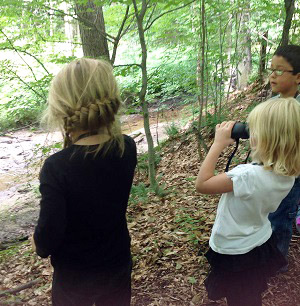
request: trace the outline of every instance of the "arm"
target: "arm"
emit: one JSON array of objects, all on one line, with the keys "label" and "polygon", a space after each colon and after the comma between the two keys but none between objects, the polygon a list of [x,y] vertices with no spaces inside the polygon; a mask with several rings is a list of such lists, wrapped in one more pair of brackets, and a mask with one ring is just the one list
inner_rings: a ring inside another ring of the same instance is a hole
[{"label": "arm", "polygon": [[232,181],[225,173],[218,175],[214,175],[215,168],[219,157],[222,151],[229,145],[235,141],[230,138],[231,132],[234,124],[233,120],[229,122],[223,122],[217,125],[216,128],[215,140],[208,153],[205,159],[200,168],[196,181],[196,188],[197,192],[205,194],[217,194],[229,192],[233,191],[233,185]]},{"label": "arm", "polygon": [[40,176],[40,190],[42,198],[40,204],[40,213],[37,226],[36,226],[33,237],[33,242],[36,248],[36,251],[38,255],[44,258],[52,254],[61,244],[64,238],[66,223],[66,208],[65,197],[62,189],[61,188],[62,184],[57,177],[54,167],[46,162],[43,167]]}]

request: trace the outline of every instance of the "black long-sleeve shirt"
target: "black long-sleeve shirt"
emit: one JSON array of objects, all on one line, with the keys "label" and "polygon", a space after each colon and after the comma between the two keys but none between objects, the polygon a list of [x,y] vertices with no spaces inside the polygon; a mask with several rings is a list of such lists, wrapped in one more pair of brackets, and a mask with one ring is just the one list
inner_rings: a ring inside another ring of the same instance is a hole
[{"label": "black long-sleeve shirt", "polygon": [[40,204],[40,216],[35,230],[34,237],[38,256],[45,257],[51,256],[51,262],[54,267],[65,267],[74,269],[91,268],[108,268],[127,262],[130,257],[130,236],[127,228],[126,215],[127,204],[137,161],[136,145],[133,139],[124,135],[125,149],[122,158],[113,150],[103,157],[100,153],[95,158],[93,154],[87,154],[84,146],[73,145],[49,157],[45,162],[40,175],[40,190],[42,197]]}]

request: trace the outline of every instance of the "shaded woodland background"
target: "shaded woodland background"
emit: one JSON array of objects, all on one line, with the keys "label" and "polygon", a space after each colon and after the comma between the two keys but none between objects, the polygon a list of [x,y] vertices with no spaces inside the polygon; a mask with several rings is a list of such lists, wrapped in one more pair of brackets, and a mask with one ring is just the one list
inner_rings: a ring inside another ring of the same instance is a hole
[{"label": "shaded woodland background", "polygon": [[257,81],[262,84],[265,79],[265,68],[273,53],[280,44],[299,43],[299,4],[292,0],[283,0],[268,1],[264,0],[192,1],[177,1],[125,0],[121,1],[81,0],[64,1],[26,0],[1,0],[0,51],[1,56],[0,65],[1,80],[0,89],[0,124],[1,130],[36,122],[46,103],[49,83],[62,64],[70,62],[72,59],[83,56],[108,59],[114,66],[122,89],[122,96],[127,106],[127,112],[132,113],[142,111],[149,155],[149,178],[151,186],[158,193],[159,188],[155,178],[155,154],[149,126],[149,104],[159,101],[159,107],[163,108],[163,102],[171,98],[180,97],[180,102],[188,104],[197,101],[198,122],[195,122],[195,130],[199,143],[199,156],[203,146],[206,150],[207,145],[201,134],[201,129],[210,124],[214,125],[226,117],[224,108],[232,91],[245,89],[247,85]]}]

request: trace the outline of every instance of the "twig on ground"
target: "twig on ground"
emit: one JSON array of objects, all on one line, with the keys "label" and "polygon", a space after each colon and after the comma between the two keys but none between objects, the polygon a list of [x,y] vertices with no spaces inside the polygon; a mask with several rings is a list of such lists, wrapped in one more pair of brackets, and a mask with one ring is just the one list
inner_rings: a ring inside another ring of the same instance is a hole
[{"label": "twig on ground", "polygon": [[11,294],[15,294],[25,289],[27,289],[33,286],[42,280],[38,278],[25,284],[19,286],[15,288],[9,289],[4,291],[0,291],[0,297]]}]

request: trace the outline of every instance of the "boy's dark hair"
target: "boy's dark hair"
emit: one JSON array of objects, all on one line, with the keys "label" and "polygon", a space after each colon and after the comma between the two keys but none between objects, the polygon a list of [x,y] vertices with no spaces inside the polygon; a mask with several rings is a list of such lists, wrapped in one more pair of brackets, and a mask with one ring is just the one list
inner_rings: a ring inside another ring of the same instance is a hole
[{"label": "boy's dark hair", "polygon": [[296,45],[285,45],[287,46],[282,46],[278,47],[274,54],[274,55],[279,56],[281,56],[286,59],[289,64],[293,67],[293,73],[294,75],[300,72],[300,46]]}]

